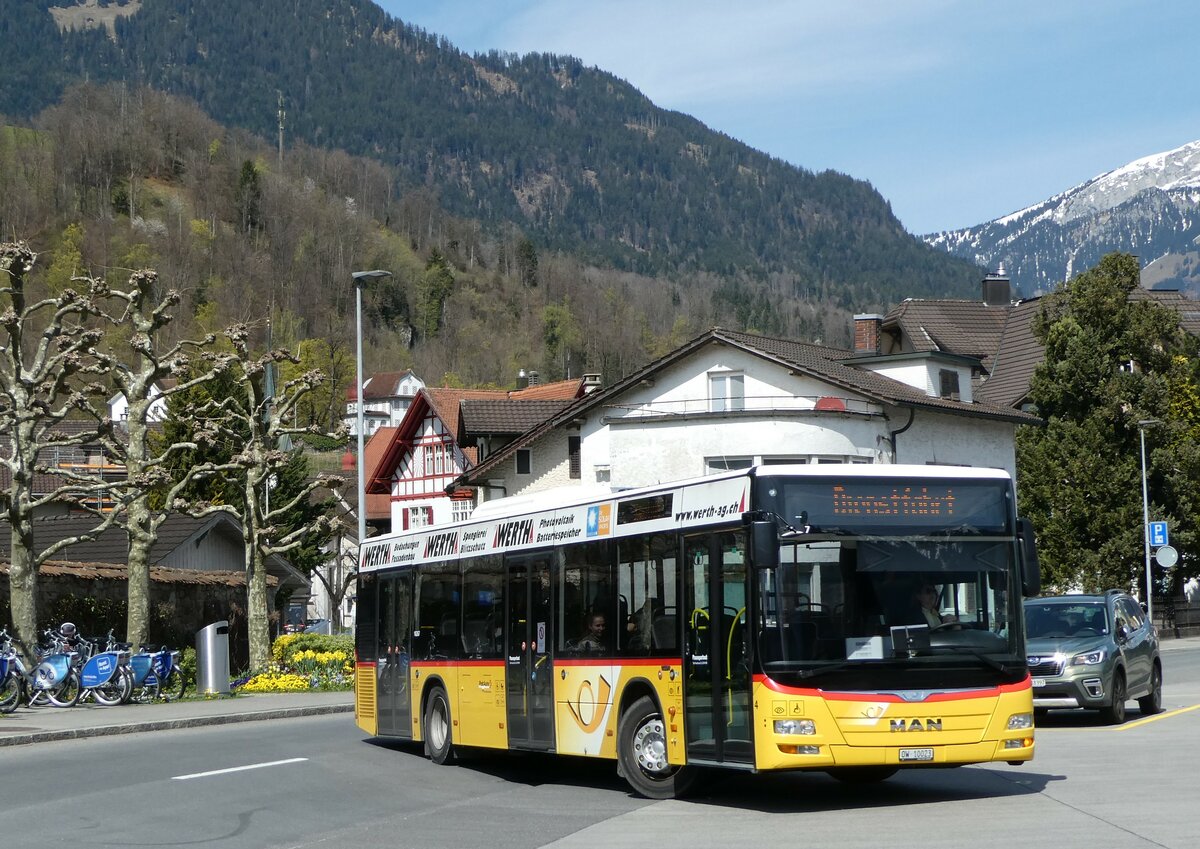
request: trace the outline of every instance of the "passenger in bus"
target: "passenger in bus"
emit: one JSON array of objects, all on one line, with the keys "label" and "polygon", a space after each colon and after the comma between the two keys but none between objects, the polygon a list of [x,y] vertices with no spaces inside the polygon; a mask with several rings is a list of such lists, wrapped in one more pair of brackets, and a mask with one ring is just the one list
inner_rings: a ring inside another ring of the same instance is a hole
[{"label": "passenger in bus", "polygon": [[606,631],[606,618],[604,614],[599,612],[592,612],[586,618],[585,632],[575,644],[576,649],[586,651],[602,651],[607,648]]}]

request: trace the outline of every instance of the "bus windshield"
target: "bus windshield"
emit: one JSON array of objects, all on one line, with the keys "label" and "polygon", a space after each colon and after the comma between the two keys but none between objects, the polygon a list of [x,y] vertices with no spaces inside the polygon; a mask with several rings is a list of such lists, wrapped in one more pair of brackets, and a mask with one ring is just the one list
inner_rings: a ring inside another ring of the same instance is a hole
[{"label": "bus windshield", "polygon": [[[1013,586],[1015,548],[1011,540],[944,537],[846,538],[811,541],[783,540],[779,566],[759,571],[757,654],[765,674],[786,684],[879,687],[891,671],[908,686],[922,686],[921,670],[928,672],[924,686],[971,686],[1022,675],[1019,625],[1019,593]],[[946,679],[950,669],[960,670],[956,678]]]}]

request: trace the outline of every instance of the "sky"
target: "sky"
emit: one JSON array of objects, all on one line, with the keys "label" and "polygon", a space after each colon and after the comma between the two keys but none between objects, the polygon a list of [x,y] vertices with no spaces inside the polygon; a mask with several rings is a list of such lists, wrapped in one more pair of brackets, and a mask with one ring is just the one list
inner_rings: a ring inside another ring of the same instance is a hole
[{"label": "sky", "polygon": [[869,182],[887,199],[906,229],[917,234],[972,226],[1017,211],[1135,159],[1200,139],[1200,70],[1195,38],[1200,30],[1200,2],[1186,0],[790,0],[375,0],[387,13],[442,37],[470,55],[493,50],[570,55],[630,82],[658,106],[692,115],[710,127],[792,164],[816,172],[832,169]]}]

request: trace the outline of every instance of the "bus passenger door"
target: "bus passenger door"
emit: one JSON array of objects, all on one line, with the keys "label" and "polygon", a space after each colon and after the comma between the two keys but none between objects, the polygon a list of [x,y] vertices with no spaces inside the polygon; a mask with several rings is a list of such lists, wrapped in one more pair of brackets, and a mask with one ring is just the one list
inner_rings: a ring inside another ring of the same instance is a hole
[{"label": "bus passenger door", "polygon": [[506,698],[509,745],[513,748],[551,750],[554,746],[552,658],[550,652],[552,641],[551,627],[550,554],[507,558]]},{"label": "bus passenger door", "polygon": [[754,762],[750,709],[750,672],[746,646],[746,594],[745,535],[741,531],[685,537],[684,567],[685,703],[684,717],[689,761],[730,764]]},{"label": "bus passenger door", "polygon": [[412,628],[412,573],[408,571],[383,577],[380,582],[380,656],[383,668],[378,670],[379,680],[378,694],[379,734],[412,739],[409,656],[409,641]]}]

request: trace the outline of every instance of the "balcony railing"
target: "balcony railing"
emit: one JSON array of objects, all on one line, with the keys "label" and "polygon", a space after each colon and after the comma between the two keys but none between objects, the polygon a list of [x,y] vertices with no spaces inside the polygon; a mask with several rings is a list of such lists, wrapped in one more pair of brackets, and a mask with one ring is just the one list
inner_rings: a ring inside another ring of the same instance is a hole
[{"label": "balcony railing", "polygon": [[691,417],[730,413],[756,413],[769,412],[825,414],[838,413],[849,413],[863,415],[882,415],[882,406],[878,403],[837,396],[772,396],[747,396],[735,399],[704,397],[685,399],[660,400],[641,404],[609,404],[608,420],[660,417]]}]

